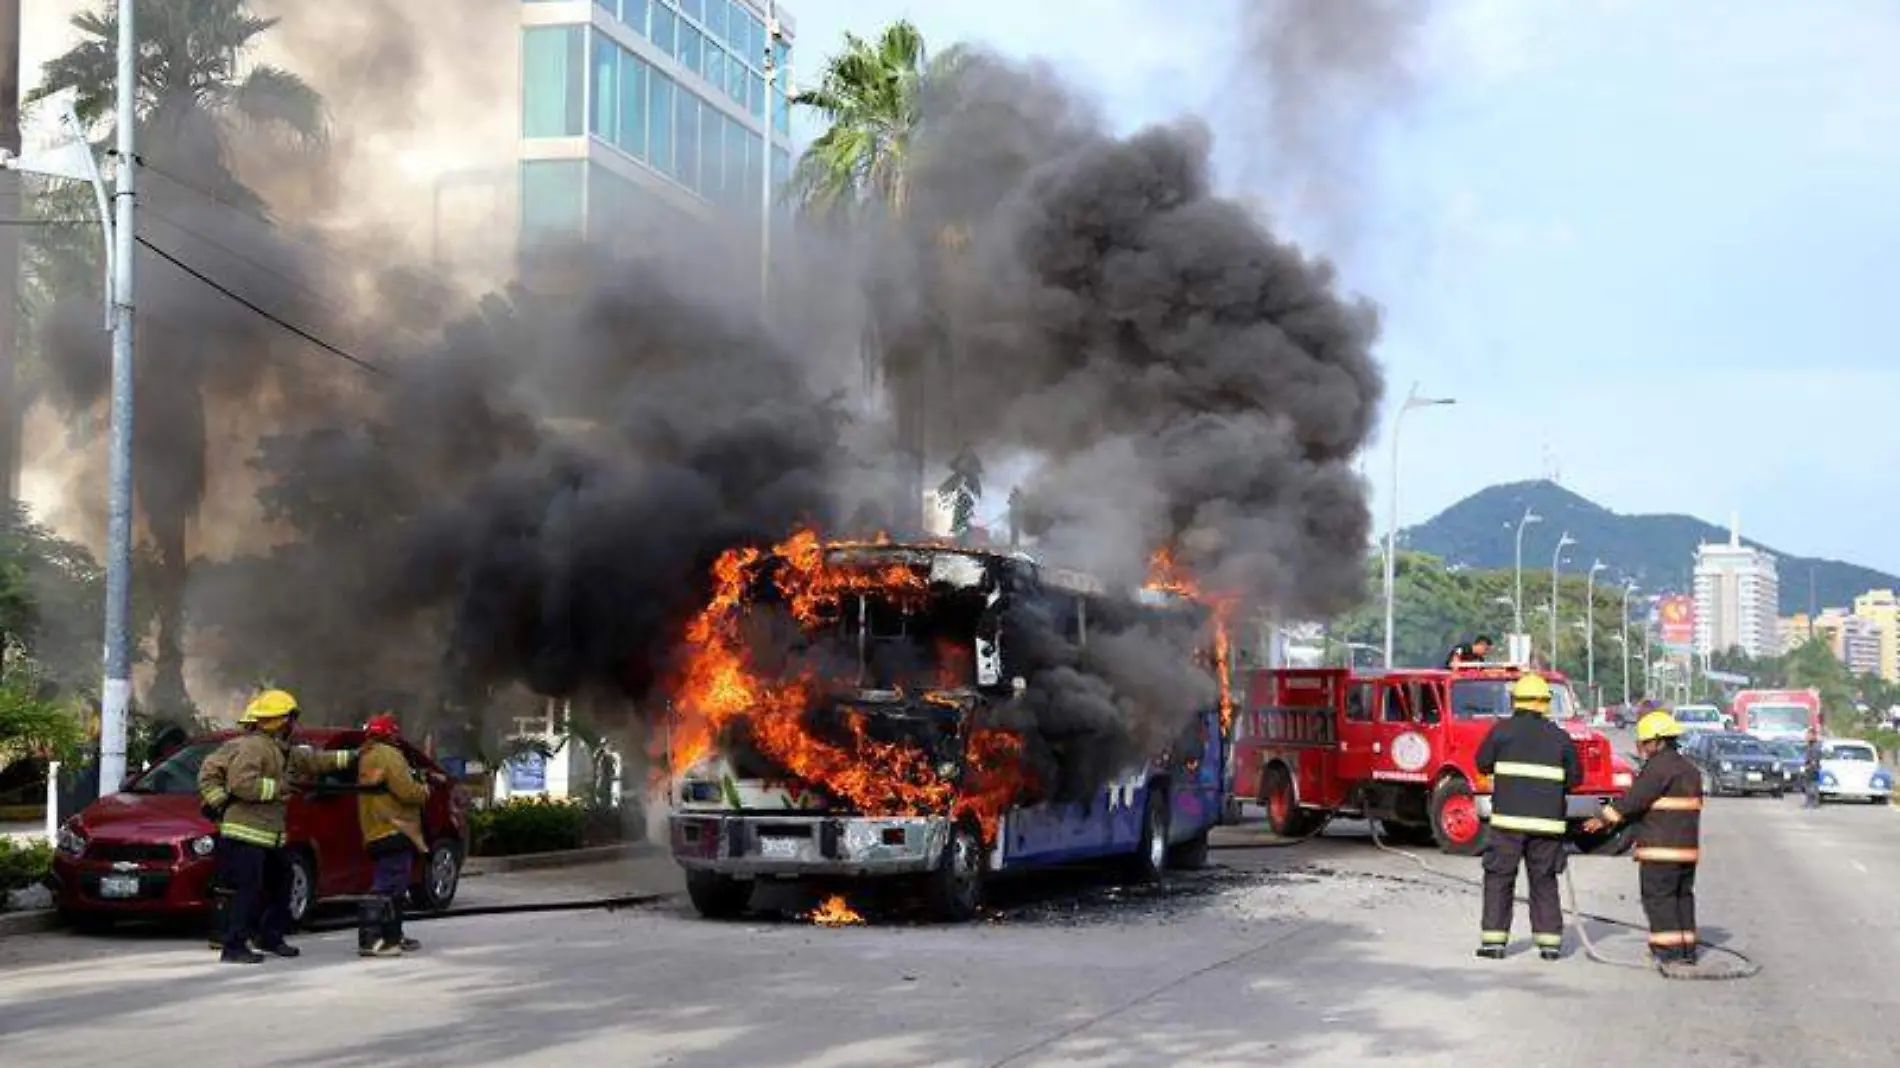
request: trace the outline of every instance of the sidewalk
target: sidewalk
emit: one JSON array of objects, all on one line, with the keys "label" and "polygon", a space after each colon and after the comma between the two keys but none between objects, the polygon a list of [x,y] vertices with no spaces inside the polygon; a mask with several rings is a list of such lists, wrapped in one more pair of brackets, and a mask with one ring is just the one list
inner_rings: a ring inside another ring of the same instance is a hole
[{"label": "sidewalk", "polygon": [[466,874],[455,902],[456,909],[539,903],[554,903],[610,897],[683,894],[684,873],[665,850],[656,849],[637,856],[569,867]]}]

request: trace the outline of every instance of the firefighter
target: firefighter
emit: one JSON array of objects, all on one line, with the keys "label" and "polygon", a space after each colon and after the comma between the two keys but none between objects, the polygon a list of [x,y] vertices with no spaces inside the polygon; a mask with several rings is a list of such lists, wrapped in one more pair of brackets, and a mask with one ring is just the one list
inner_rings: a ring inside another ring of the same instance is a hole
[{"label": "firefighter", "polygon": [[1492,639],[1485,635],[1479,635],[1470,642],[1455,645],[1447,656],[1446,667],[1450,668],[1459,666],[1484,663],[1492,647]]},{"label": "firefighter", "polygon": [[1804,808],[1819,808],[1819,783],[1821,772],[1821,746],[1818,732],[1811,727],[1807,733],[1803,764],[1804,792]]},{"label": "firefighter", "polygon": [[400,735],[397,719],[387,711],[371,718],[365,726],[365,741],[358,764],[358,783],[371,789],[358,797],[358,812],[365,845],[373,864],[372,894],[361,903],[359,915],[359,955],[366,957],[393,956],[420,949],[420,943],[403,934],[403,900],[409,888],[416,858],[427,851],[421,832],[421,813],[431,793],[425,780],[410,764],[397,742]]},{"label": "firefighter", "polygon": [[1544,677],[1528,672],[1517,679],[1512,688],[1513,716],[1494,725],[1480,744],[1475,763],[1481,774],[1494,779],[1490,832],[1483,859],[1484,890],[1479,958],[1503,959],[1512,926],[1517,872],[1521,862],[1528,877],[1533,941],[1545,961],[1559,960],[1562,940],[1562,917],[1557,880],[1565,865],[1566,797],[1581,781],[1581,763],[1573,741],[1563,729],[1548,719],[1553,694]]},{"label": "firefighter", "polygon": [[1669,711],[1659,710],[1646,714],[1638,723],[1636,734],[1639,754],[1644,762],[1641,771],[1625,796],[1604,808],[1600,816],[1585,823],[1585,830],[1595,833],[1614,825],[1637,823],[1635,858],[1640,864],[1640,897],[1650,926],[1649,947],[1657,962],[1695,962],[1698,944],[1693,887],[1699,858],[1699,821],[1703,803],[1700,772],[1677,748],[1684,730]]},{"label": "firefighter", "polygon": [[349,768],[356,755],[348,750],[319,752],[291,742],[300,712],[294,696],[282,690],[266,690],[252,699],[239,721],[245,730],[204,760],[197,779],[205,814],[218,823],[218,878],[231,895],[223,935],[222,963],[259,964],[264,958],[258,950],[288,959],[301,953],[285,940],[289,930],[289,859],[284,849],[288,797],[295,791],[289,777]]}]

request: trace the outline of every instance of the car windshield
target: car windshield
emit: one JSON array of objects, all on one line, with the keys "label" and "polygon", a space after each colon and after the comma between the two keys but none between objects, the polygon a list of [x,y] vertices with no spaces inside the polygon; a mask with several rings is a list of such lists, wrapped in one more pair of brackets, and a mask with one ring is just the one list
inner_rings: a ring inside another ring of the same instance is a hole
[{"label": "car windshield", "polygon": [[1876,758],[1873,749],[1867,746],[1857,745],[1829,745],[1825,751],[1825,759],[1839,761],[1868,762],[1874,762]]},{"label": "car windshield", "polygon": [[1809,710],[1803,706],[1787,704],[1755,705],[1748,710],[1749,728],[1761,730],[1804,730],[1808,727],[1810,718]]},{"label": "car windshield", "polygon": [[220,742],[199,742],[178,750],[136,780],[128,792],[138,794],[180,795],[193,796],[197,794],[197,777],[203,761],[220,746]]},{"label": "car windshield", "polygon": [[[1514,680],[1506,678],[1492,679],[1466,679],[1455,682],[1450,689],[1454,716],[1461,720],[1508,718],[1512,714],[1511,691]],[[1576,702],[1567,685],[1555,682],[1552,686],[1552,702],[1551,715],[1553,719],[1568,719],[1576,716]]]},{"label": "car windshield", "polygon": [[1716,740],[1715,746],[1717,751],[1725,755],[1764,755],[1768,752],[1759,740],[1746,737],[1725,737]]},{"label": "car windshield", "polygon": [[1764,743],[1765,747],[1776,756],[1784,758],[1800,758],[1804,756],[1804,746],[1800,743],[1785,740]]},{"label": "car windshield", "polygon": [[1719,722],[1721,717],[1719,711],[1713,707],[1703,706],[1687,706],[1677,710],[1675,717],[1681,723],[1708,723]]}]

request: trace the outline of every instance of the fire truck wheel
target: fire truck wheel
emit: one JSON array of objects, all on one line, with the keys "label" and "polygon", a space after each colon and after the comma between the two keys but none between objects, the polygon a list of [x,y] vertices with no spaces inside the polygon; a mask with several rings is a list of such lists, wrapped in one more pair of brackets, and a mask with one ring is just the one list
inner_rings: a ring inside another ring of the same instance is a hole
[{"label": "fire truck wheel", "polygon": [[750,905],[754,883],[709,871],[687,870],[686,883],[690,900],[703,918],[717,920],[733,919],[742,915]]},{"label": "fire truck wheel", "polygon": [[1130,859],[1130,874],[1137,882],[1154,882],[1163,877],[1167,864],[1168,850],[1167,846],[1168,816],[1167,795],[1164,787],[1155,785],[1148,788],[1141,835],[1136,852]]},{"label": "fire truck wheel", "polygon": [[1475,855],[1483,851],[1486,835],[1486,828],[1479,811],[1477,799],[1468,782],[1461,778],[1451,777],[1439,783],[1432,793],[1430,807],[1432,832],[1442,852],[1455,855]]},{"label": "fire truck wheel", "polygon": [[953,830],[940,864],[927,878],[925,884],[926,907],[931,916],[942,922],[961,923],[976,918],[981,905],[984,871],[984,860],[981,840],[973,828],[959,825]]},{"label": "fire truck wheel", "polygon": [[1300,838],[1310,834],[1314,828],[1314,817],[1298,806],[1291,776],[1284,765],[1275,764],[1267,769],[1264,778],[1262,803],[1266,809],[1269,827],[1275,835],[1286,838]]}]

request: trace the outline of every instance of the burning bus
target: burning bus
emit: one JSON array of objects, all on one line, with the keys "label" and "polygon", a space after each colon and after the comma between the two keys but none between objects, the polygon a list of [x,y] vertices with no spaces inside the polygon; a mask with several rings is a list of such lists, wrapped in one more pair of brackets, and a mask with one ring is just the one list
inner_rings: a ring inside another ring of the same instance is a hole
[{"label": "burning bus", "polygon": [[671,851],[684,868],[693,905],[707,918],[742,914],[759,880],[906,882],[938,918],[963,921],[978,913],[985,880],[996,874],[1083,860],[1123,858],[1138,878],[1204,862],[1208,831],[1219,819],[1224,781],[1225,641],[1215,613],[1176,587],[1113,592],[1088,576],[1042,567],[1026,556],[949,546],[827,542],[803,532],[773,549],[728,551],[715,565],[715,592],[687,630],[689,649],[673,698],[667,734]]}]

